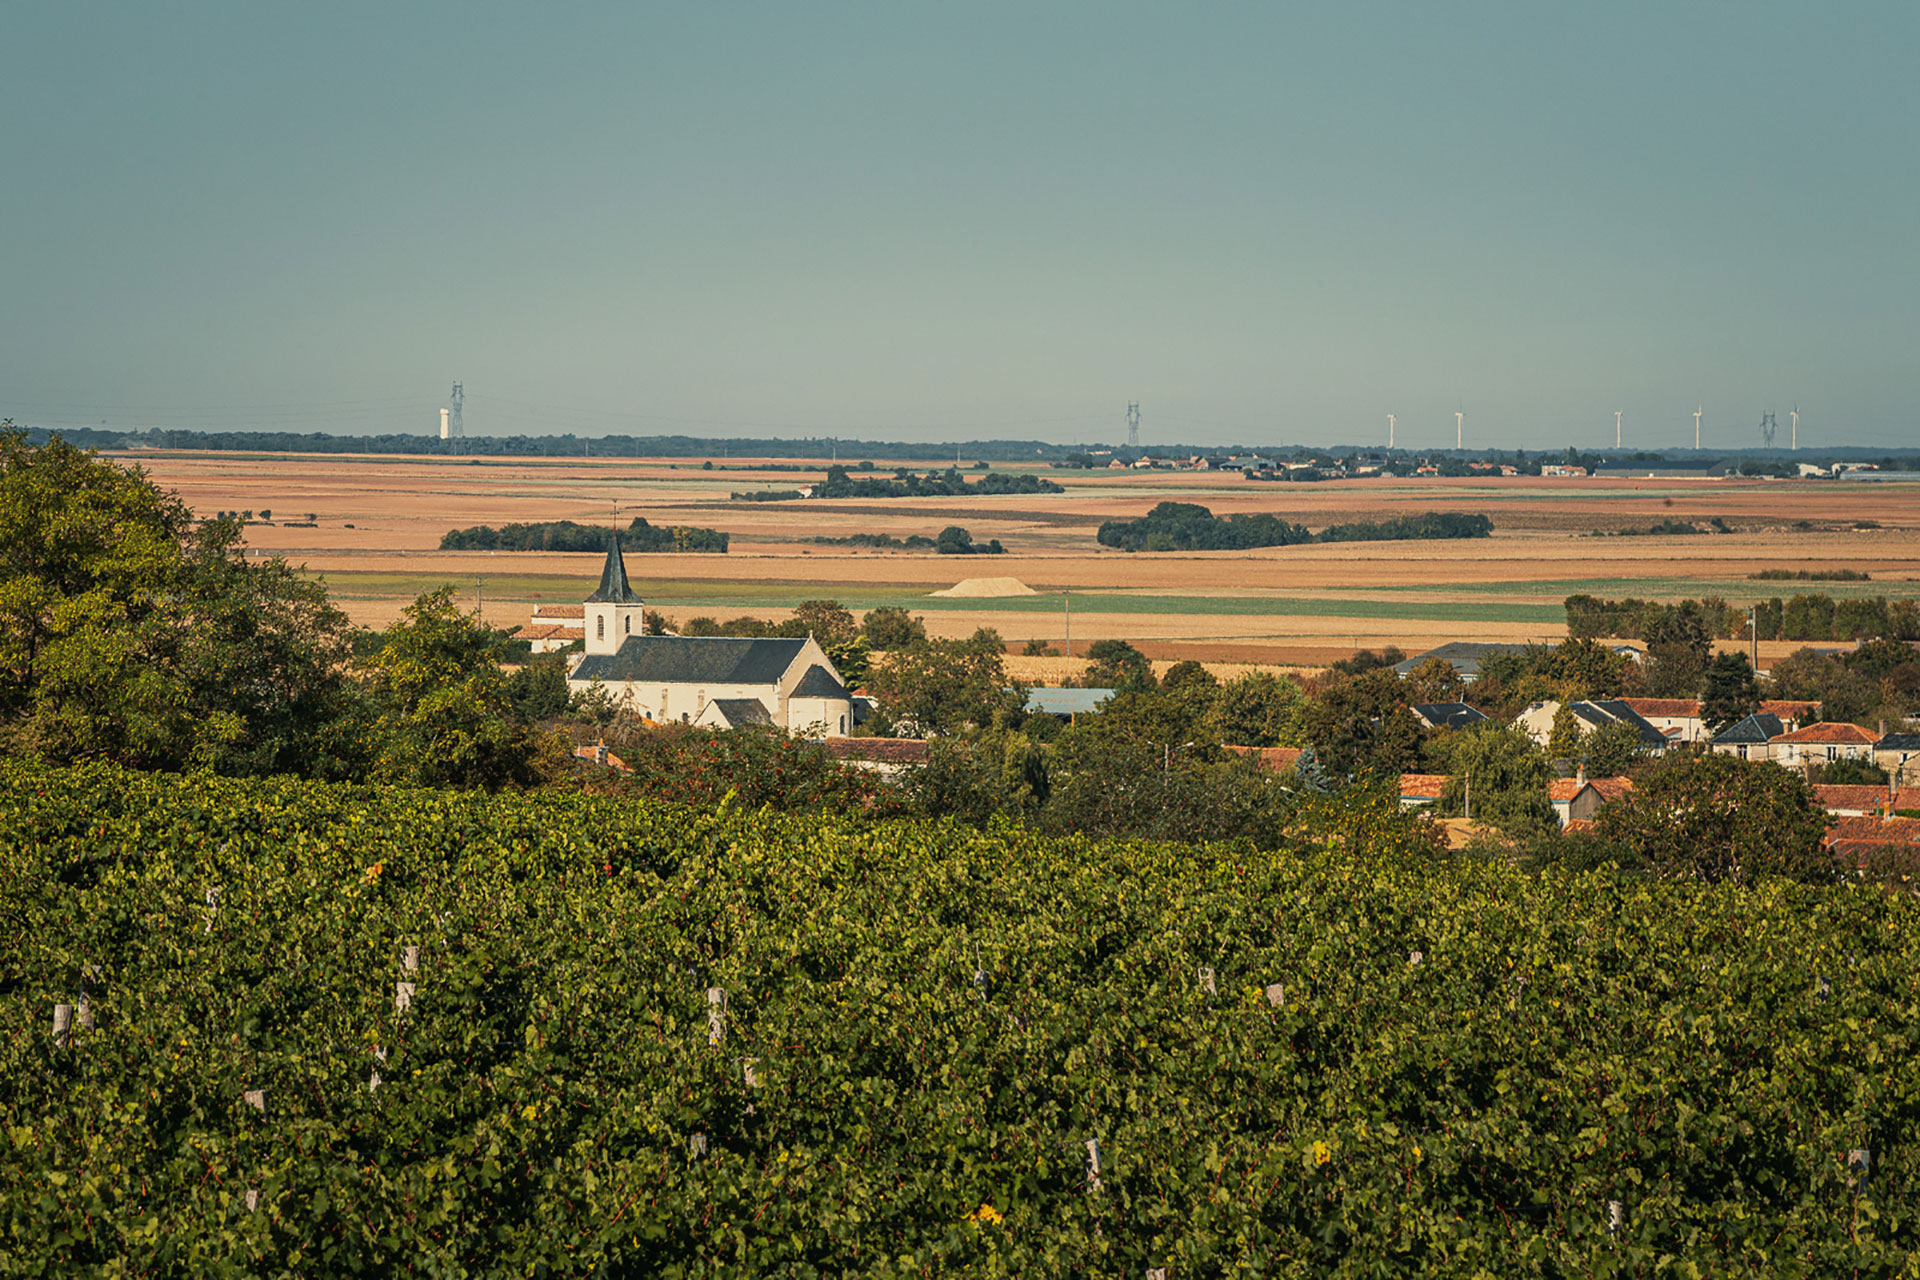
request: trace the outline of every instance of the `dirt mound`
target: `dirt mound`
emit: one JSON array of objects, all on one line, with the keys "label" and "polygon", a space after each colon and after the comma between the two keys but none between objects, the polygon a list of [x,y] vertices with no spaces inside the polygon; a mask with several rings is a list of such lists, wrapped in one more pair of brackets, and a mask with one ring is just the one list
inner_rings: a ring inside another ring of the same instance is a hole
[{"label": "dirt mound", "polygon": [[962,581],[950,588],[934,591],[929,594],[936,597],[967,598],[985,598],[1029,596],[1040,594],[1013,577],[996,577],[992,578],[971,578]]}]

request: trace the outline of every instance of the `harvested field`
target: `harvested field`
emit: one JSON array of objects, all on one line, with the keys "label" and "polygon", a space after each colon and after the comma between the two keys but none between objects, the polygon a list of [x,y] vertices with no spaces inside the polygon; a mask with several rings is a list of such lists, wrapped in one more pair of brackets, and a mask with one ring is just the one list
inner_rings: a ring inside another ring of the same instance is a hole
[{"label": "harvested field", "polygon": [[[271,509],[275,524],[249,526],[248,546],[322,572],[352,617],[382,626],[420,591],[453,582],[472,603],[483,580],[489,618],[523,621],[534,603],[577,600],[599,572],[593,554],[438,552],[440,535],[456,527],[563,519],[710,526],[732,534],[730,555],[634,554],[629,569],[657,607],[677,622],[698,615],[779,617],[803,598],[835,597],[858,611],[887,603],[918,612],[936,635],[963,635],[990,625],[1011,642],[1065,640],[1068,601],[1076,650],[1095,638],[1128,638],[1156,657],[1311,665],[1390,642],[1412,652],[1452,639],[1551,640],[1563,634],[1559,601],[1572,592],[1665,599],[1712,594],[1738,602],[1815,590],[1830,595],[1920,595],[1920,480],[1869,483],[1686,479],[1397,479],[1296,484],[1248,482],[1231,473],[1043,471],[1067,488],[1063,495],[733,503],[730,492],[792,488],[824,478],[825,467],[776,472],[763,460],[620,459],[466,459],[140,452],[126,455],[200,511]],[[1219,512],[1270,512],[1312,527],[1432,510],[1485,512],[1497,525],[1494,538],[1462,541],[1322,544],[1252,551],[1126,555],[1095,543],[1102,520],[1137,516],[1161,500],[1197,501]],[[1036,595],[932,596],[956,585],[953,557],[810,544],[814,536],[935,534],[950,523],[1010,548],[992,568]],[[1592,537],[1592,531],[1718,517],[1737,532],[1676,536]],[[1747,576],[1767,568],[1868,572],[1869,583],[1757,582]]]}]

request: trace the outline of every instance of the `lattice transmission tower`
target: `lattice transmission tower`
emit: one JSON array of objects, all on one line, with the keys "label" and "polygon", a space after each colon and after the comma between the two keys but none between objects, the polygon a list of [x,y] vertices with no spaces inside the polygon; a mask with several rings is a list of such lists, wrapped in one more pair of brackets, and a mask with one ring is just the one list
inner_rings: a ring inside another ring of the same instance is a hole
[{"label": "lattice transmission tower", "polygon": [[1127,409],[1128,437],[1128,447],[1135,449],[1139,448],[1140,407],[1138,402],[1129,402]]},{"label": "lattice transmission tower", "polygon": [[450,438],[457,439],[464,437],[462,417],[463,387],[460,382],[454,382],[450,393],[449,430]]}]

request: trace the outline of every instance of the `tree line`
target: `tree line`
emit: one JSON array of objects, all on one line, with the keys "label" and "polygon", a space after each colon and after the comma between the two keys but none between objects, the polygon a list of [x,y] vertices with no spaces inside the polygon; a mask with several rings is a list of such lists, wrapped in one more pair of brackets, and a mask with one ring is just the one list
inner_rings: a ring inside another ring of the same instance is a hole
[{"label": "tree line", "polygon": [[1749,610],[1715,596],[1668,603],[1631,598],[1604,599],[1585,594],[1570,595],[1564,602],[1569,634],[1583,638],[1612,637],[1642,639],[1651,643],[1677,628],[1704,628],[1713,639],[1844,641],[1881,637],[1903,640],[1920,639],[1920,600],[1871,597],[1835,599],[1819,592],[1757,600]]},{"label": "tree line", "polygon": [[1264,513],[1233,513],[1217,517],[1204,505],[1168,501],[1157,504],[1144,516],[1130,520],[1108,520],[1099,527],[1097,538],[1099,544],[1129,551],[1239,550],[1323,542],[1472,538],[1491,536],[1493,525],[1489,518],[1480,514],[1432,512],[1374,522],[1357,522],[1333,525],[1314,535],[1303,525]]},{"label": "tree line", "polygon": [[[550,522],[512,523],[497,528],[484,525],[447,531],[438,546],[442,550],[488,550],[578,552],[605,552],[608,544],[608,530],[563,520]],[[622,549],[635,552],[728,552],[729,533],[706,528],[679,526],[654,526],[642,517],[635,517],[620,534]]]}]

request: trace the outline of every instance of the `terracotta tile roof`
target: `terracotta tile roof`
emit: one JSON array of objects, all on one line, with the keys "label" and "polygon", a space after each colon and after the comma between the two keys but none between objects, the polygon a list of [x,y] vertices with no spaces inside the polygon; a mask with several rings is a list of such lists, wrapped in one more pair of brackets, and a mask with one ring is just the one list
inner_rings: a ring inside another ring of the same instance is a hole
[{"label": "terracotta tile roof", "polygon": [[1878,741],[1878,735],[1857,725],[1841,722],[1819,723],[1770,739],[1774,743],[1807,744],[1871,745]]},{"label": "terracotta tile roof", "polygon": [[1262,765],[1276,773],[1285,772],[1295,767],[1302,752],[1300,748],[1278,747],[1252,747],[1233,745],[1223,745],[1224,750],[1253,757]]},{"label": "terracotta tile roof", "polygon": [[541,620],[552,619],[584,619],[584,604],[536,604],[534,606],[534,617]]},{"label": "terracotta tile roof", "polygon": [[1586,778],[1586,780],[1567,778],[1557,779],[1549,784],[1549,800],[1553,803],[1569,803],[1586,787],[1592,787],[1605,803],[1619,800],[1634,789],[1631,779],[1623,777]]},{"label": "terracotta tile roof", "polygon": [[1822,704],[1816,701],[1765,700],[1758,705],[1761,712],[1775,715],[1784,720],[1801,720],[1808,714],[1818,710]]},{"label": "terracotta tile roof", "polygon": [[529,624],[518,627],[511,634],[515,639],[536,640],[561,639],[571,640],[580,638],[580,629],[554,624]]},{"label": "terracotta tile roof", "polygon": [[1413,798],[1437,800],[1443,792],[1448,779],[1447,775],[1423,774],[1401,774],[1398,794],[1403,798]]},{"label": "terracotta tile roof", "polygon": [[[576,747],[573,753],[576,758],[592,763],[597,763],[598,747],[591,745]],[[606,757],[605,766],[618,772],[633,773],[632,768],[621,758],[609,752]]]},{"label": "terracotta tile roof", "polygon": [[1870,814],[1878,811],[1888,803],[1891,795],[1887,787],[1875,785],[1817,785],[1813,789],[1817,804],[1831,812],[1852,810]]},{"label": "terracotta tile roof", "polygon": [[875,763],[898,764],[924,763],[930,756],[929,743],[923,739],[872,738],[828,738],[822,744],[830,755],[841,760],[857,760]]},{"label": "terracotta tile roof", "polygon": [[1592,819],[1577,819],[1569,822],[1563,830],[1563,834],[1591,834],[1597,831],[1597,823]]},{"label": "terracotta tile roof", "polygon": [[1697,699],[1624,698],[1620,699],[1644,718],[1661,717],[1673,718],[1696,717],[1700,716],[1700,705]]},{"label": "terracotta tile roof", "polygon": [[1837,819],[1829,829],[1826,838],[1827,844],[1856,843],[1879,847],[1920,843],[1920,819],[1906,818],[1884,819],[1870,816],[1866,817],[1845,817]]}]

